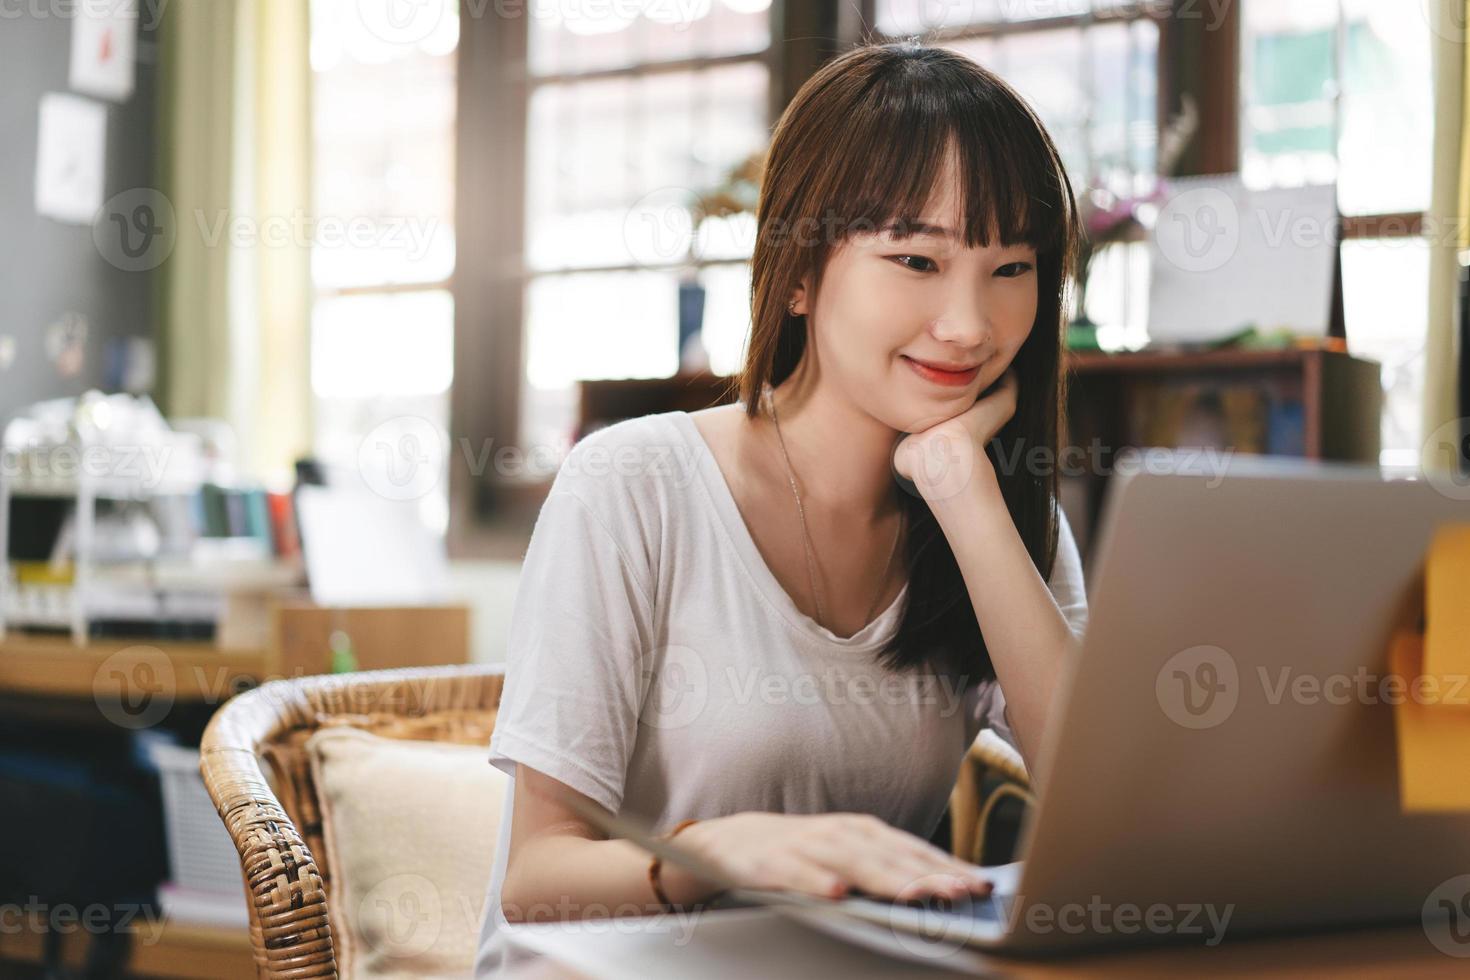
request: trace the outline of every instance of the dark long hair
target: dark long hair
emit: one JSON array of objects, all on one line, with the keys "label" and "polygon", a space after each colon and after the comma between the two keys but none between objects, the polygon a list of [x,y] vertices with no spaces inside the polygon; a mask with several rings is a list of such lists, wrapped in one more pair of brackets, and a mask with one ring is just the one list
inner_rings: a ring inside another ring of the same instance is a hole
[{"label": "dark long hair", "polygon": [[[1019,383],[1017,411],[988,447],[1009,513],[1037,570],[1048,579],[1056,551],[1058,469],[1033,472],[1015,463],[1035,447],[1047,447],[1054,461],[1064,423],[1065,381],[1061,368],[1069,280],[1075,264],[1078,234],[1075,200],[1056,146],[1032,109],[999,77],[959,53],[908,41],[858,46],[827,63],[804,84],[778,121],[766,159],[759,198],[757,239],[752,260],[752,334],[738,384],[748,417],[757,417],[762,384],[778,385],[796,369],[807,343],[806,320],[788,313],[785,304],[808,272],[818,291],[827,259],[846,234],[920,218],[949,152],[958,152],[966,247],[989,246],[992,233],[1004,244],[1026,243],[1038,251],[1039,307],[1032,331],[1013,360]],[[906,492],[908,590],[900,626],[879,657],[891,669],[922,669],[970,684],[995,675],[988,650],[951,547],[924,499]],[[832,231],[800,234],[800,228]]]}]

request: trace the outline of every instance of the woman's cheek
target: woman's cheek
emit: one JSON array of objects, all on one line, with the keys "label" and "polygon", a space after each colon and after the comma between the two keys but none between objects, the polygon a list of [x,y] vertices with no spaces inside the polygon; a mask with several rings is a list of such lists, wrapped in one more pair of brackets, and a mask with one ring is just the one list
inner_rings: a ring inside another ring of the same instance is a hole
[{"label": "woman's cheek", "polygon": [[1008,306],[1006,318],[1006,338],[1013,350],[1018,349],[1025,341],[1034,327],[1038,305],[1035,299],[1033,289],[1031,297],[1020,296]]}]

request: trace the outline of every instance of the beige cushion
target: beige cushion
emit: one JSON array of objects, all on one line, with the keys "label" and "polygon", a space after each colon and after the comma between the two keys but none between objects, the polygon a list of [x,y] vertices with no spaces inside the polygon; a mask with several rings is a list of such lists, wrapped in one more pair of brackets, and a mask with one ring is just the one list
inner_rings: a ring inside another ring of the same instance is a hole
[{"label": "beige cushion", "polygon": [[328,911],[340,975],[351,978],[408,977],[465,977],[472,971],[480,917],[491,874],[507,777],[489,763],[486,747],[385,738],[345,726],[318,730],[305,744],[322,814],[324,848],[330,876]]}]

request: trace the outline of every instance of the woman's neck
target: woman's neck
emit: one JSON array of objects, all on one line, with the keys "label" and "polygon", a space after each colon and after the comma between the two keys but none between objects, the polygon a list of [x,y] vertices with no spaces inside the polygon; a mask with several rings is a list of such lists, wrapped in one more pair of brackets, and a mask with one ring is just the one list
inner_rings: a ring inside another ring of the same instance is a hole
[{"label": "woman's neck", "polygon": [[841,391],[807,371],[805,362],[773,391],[781,432],[805,505],[868,523],[876,523],[895,512],[900,491],[894,477],[891,460],[898,433],[851,402]]}]

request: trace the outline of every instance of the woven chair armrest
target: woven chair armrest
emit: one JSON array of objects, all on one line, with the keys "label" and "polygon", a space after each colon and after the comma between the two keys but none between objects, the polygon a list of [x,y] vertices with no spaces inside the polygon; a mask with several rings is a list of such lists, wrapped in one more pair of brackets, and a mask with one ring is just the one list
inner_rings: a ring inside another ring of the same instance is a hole
[{"label": "woven chair armrest", "polygon": [[980,736],[971,746],[968,752],[968,759],[984,769],[992,770],[1025,788],[1030,788],[1031,780],[1023,759],[1019,753],[988,729],[982,731]]},{"label": "woven chair armrest", "polygon": [[300,979],[336,976],[337,970],[327,918],[325,888],[314,859],[297,827],[286,813],[263,775],[258,758],[259,749],[286,729],[309,722],[311,712],[298,682],[272,681],[229,700],[214,714],[201,741],[201,772],[207,790],[239,853],[249,906],[252,947],[259,977]]}]

